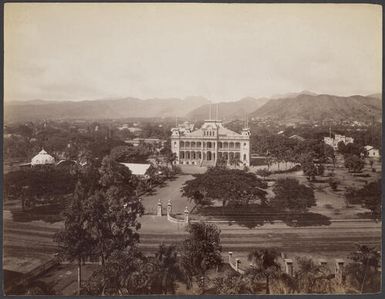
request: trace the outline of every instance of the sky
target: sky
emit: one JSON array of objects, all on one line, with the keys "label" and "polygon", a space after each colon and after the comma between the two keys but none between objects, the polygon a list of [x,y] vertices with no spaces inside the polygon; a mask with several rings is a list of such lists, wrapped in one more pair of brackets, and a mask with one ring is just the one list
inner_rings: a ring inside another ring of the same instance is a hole
[{"label": "sky", "polygon": [[356,94],[364,95],[381,92],[382,74],[382,6],[363,4],[193,4],[73,3],[6,3],[4,25],[4,100],[8,102],[38,99],[51,100],[84,100],[128,97],[149,98],[162,98],[196,96],[203,96],[213,101],[233,101],[247,96],[262,97],[304,90],[346,96]]}]

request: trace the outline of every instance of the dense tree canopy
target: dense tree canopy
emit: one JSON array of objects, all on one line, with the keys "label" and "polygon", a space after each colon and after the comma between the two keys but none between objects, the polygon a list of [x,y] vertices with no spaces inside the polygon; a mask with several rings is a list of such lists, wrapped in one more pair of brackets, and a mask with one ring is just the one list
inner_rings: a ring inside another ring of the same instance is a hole
[{"label": "dense tree canopy", "polygon": [[381,254],[377,251],[375,247],[364,245],[358,245],[357,250],[351,253],[348,258],[352,260],[353,262],[347,265],[345,270],[346,276],[346,280],[347,284],[354,288],[354,289],[360,293],[376,293],[380,291],[381,287],[381,273],[379,270],[381,266]]},{"label": "dense tree canopy", "polygon": [[149,276],[152,272],[153,268],[148,262],[146,257],[135,247],[128,250],[113,252],[108,261],[100,268],[94,272],[83,288],[83,294],[99,296],[118,295],[122,296],[127,295],[136,295],[146,293],[150,293],[148,286]]},{"label": "dense tree canopy", "polygon": [[210,168],[203,174],[197,174],[193,180],[187,181],[183,187],[182,186],[183,195],[194,201],[197,204],[205,204],[210,200],[222,200],[223,205],[230,204],[247,204],[250,200],[259,199],[264,201],[266,193],[267,184],[261,180],[253,173],[249,173],[242,170],[234,169],[229,169],[222,167],[213,167],[215,168]]},{"label": "dense tree canopy", "polygon": [[254,284],[261,279],[265,279],[265,284],[266,294],[270,294],[270,287],[271,279],[277,278],[280,273],[280,267],[277,260],[280,254],[275,250],[266,248],[267,249],[256,249],[249,253],[248,259],[253,265],[247,270],[246,274],[249,278]]},{"label": "dense tree canopy", "polygon": [[305,211],[316,204],[314,192],[311,188],[299,183],[299,181],[293,178],[282,178],[277,180],[273,188],[273,192],[275,193],[275,197],[271,200],[270,204],[275,207],[279,209],[286,209],[296,211]]},{"label": "dense tree canopy", "polygon": [[259,137],[254,143],[252,137],[252,149],[259,154],[269,156],[272,160],[272,162],[280,163],[285,162],[295,162],[300,163],[304,155],[310,156],[312,160],[318,160],[319,163],[323,163],[327,162],[329,157],[332,161],[335,157],[333,148],[326,144],[320,139],[307,139],[303,141],[281,135],[270,135],[266,136],[258,136]]},{"label": "dense tree canopy", "polygon": [[146,163],[146,161],[150,155],[151,151],[148,146],[147,146],[143,144],[142,145],[136,146],[128,146],[124,145],[115,147],[111,150],[110,154],[111,158],[118,162],[141,163]]},{"label": "dense tree canopy", "polygon": [[76,181],[76,177],[72,174],[68,168],[64,168],[47,166],[41,167],[24,168],[13,172],[7,173],[4,177],[4,189],[6,198],[11,199],[21,199],[33,202],[37,200],[41,202],[54,202],[62,199],[63,196],[74,192]]},{"label": "dense tree canopy", "polygon": [[381,184],[381,180],[369,183],[360,189],[349,189],[345,194],[345,196],[349,202],[354,203],[361,203],[363,207],[365,207],[371,210],[372,216],[377,219],[381,217],[381,197],[382,191]]},{"label": "dense tree canopy", "polygon": [[359,157],[355,155],[346,155],[344,159],[344,165],[349,171],[350,172],[359,172],[364,168],[365,162]]},{"label": "dense tree canopy", "polygon": [[192,223],[187,228],[189,235],[187,239],[183,242],[181,252],[182,263],[184,268],[190,277],[197,276],[204,276],[207,270],[220,265],[222,262],[221,252],[222,248],[220,244],[220,230],[213,224],[207,224],[203,223]]},{"label": "dense tree canopy", "polygon": [[[141,226],[137,219],[143,212],[143,207],[140,202],[135,193],[136,182],[128,169],[107,156],[103,160],[99,168],[95,168],[91,161],[79,165],[76,175],[78,176],[78,181],[75,194],[69,204],[69,208],[76,204],[77,210],[78,218],[83,220],[78,224],[81,230],[86,234],[90,236],[94,255],[101,257],[103,265],[115,250],[126,250],[135,246],[139,239],[137,231]],[[76,246],[77,239],[82,237],[82,233],[77,236],[73,233],[71,220],[73,211],[66,213],[64,230],[58,234],[63,237],[57,239],[63,251],[69,251],[72,246]],[[87,161],[87,155],[85,154],[85,158]]]}]

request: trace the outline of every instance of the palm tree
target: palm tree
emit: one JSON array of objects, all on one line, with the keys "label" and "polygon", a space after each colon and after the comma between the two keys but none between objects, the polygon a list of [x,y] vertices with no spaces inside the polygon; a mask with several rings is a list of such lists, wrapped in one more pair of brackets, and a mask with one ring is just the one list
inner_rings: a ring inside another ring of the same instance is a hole
[{"label": "palm tree", "polygon": [[315,264],[312,259],[308,258],[297,258],[297,264],[299,268],[295,275],[297,284],[296,288],[299,293],[303,293],[307,294],[314,293],[332,293],[334,289],[333,282],[334,275],[332,275],[327,267],[320,265]]},{"label": "palm tree", "polygon": [[270,284],[271,280],[278,277],[280,273],[280,267],[277,260],[279,253],[273,249],[256,249],[250,253],[248,257],[248,261],[252,262],[252,266],[246,271],[246,274],[250,279],[253,284],[257,281],[262,280],[260,279],[265,279],[265,284],[266,294],[270,294]]},{"label": "palm tree", "polygon": [[349,264],[346,268],[347,275],[349,279],[350,284],[361,293],[372,292],[377,292],[380,290],[381,282],[381,274],[379,270],[381,262],[381,256],[374,247],[363,245],[359,245],[358,250],[350,254],[349,259],[353,260],[353,263]]},{"label": "palm tree", "polygon": [[186,273],[179,262],[178,257],[178,253],[175,245],[168,246],[161,244],[154,258],[155,270],[150,279],[150,288],[153,293],[162,294],[175,294],[176,286],[176,282],[179,281],[185,283],[189,287],[190,280]]},{"label": "palm tree", "polygon": [[246,287],[246,284],[243,278],[243,276],[235,272],[229,272],[224,276],[218,277],[213,280],[213,284],[215,289],[215,293],[218,295],[237,295],[242,294],[249,293]]}]

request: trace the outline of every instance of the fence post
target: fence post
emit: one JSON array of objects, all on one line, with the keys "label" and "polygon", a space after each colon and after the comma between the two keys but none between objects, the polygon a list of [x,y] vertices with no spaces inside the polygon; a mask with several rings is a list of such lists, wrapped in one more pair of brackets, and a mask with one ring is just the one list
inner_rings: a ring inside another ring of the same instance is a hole
[{"label": "fence post", "polygon": [[[138,199],[139,204],[140,202],[141,204],[142,199],[140,196]],[[139,218],[141,216],[139,212],[137,214],[137,218]]]},{"label": "fence post", "polygon": [[343,276],[344,260],[342,259],[336,259],[335,268],[335,276],[338,283],[342,283],[343,281]]},{"label": "fence post", "polygon": [[240,261],[237,257],[236,260],[236,265],[235,265],[237,273],[239,271],[239,267]]},{"label": "fence post", "polygon": [[168,200],[167,209],[167,216],[171,215],[172,211],[172,205],[170,200]]},{"label": "fence post", "polygon": [[292,277],[294,273],[293,272],[293,263],[292,259],[284,259],[285,265],[285,270],[286,274],[287,274]]},{"label": "fence post", "polygon": [[319,265],[323,267],[326,267],[327,265],[327,261],[324,259],[319,259]]},{"label": "fence post", "polygon": [[157,205],[157,216],[162,216],[162,204],[160,198]]},{"label": "fence post", "polygon": [[232,252],[228,252],[228,256],[229,264],[231,264],[232,256]]}]

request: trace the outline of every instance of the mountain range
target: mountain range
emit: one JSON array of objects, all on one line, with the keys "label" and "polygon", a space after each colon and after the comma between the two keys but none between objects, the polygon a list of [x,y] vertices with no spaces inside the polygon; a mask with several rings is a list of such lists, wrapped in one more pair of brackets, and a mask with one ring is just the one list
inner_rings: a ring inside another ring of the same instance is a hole
[{"label": "mountain range", "polygon": [[84,101],[53,101],[37,100],[21,102],[4,102],[4,122],[33,121],[47,119],[62,119],[66,120],[77,119],[102,119],[172,117],[183,117],[195,121],[209,118],[210,105],[213,119],[218,108],[218,117],[223,120],[244,119],[247,113],[249,118],[270,118],[284,121],[303,120],[315,120],[330,119],[339,120],[343,119],[366,120],[373,116],[377,119],[382,118],[382,94],[374,94],[367,96],[358,95],[345,97],[323,94],[319,95],[308,91],[297,93],[291,93],[283,95],[278,95],[268,98],[260,98],[248,97],[232,102],[222,102],[213,104],[205,97],[191,96],[183,99],[177,98],[156,98],[144,100],[130,97],[117,99],[108,99]]},{"label": "mountain range", "polygon": [[174,98],[158,99],[157,98],[144,100],[136,98],[108,99],[85,101],[46,101],[38,100],[22,102],[6,103],[4,104],[5,111],[4,118],[6,122],[32,120],[30,121],[45,119],[111,119],[143,117],[167,117],[184,116],[192,110],[203,105],[210,103],[205,97],[187,97],[183,99]]},{"label": "mountain range", "polygon": [[318,95],[301,94],[295,97],[275,99],[271,100],[261,107],[250,114],[250,117],[261,118],[269,118],[284,121],[291,121],[295,120],[302,121],[331,119],[334,120],[368,120],[373,116],[377,119],[381,119],[382,115],[382,107],[381,96],[362,96],[358,95],[346,97],[337,96],[324,94]]}]

